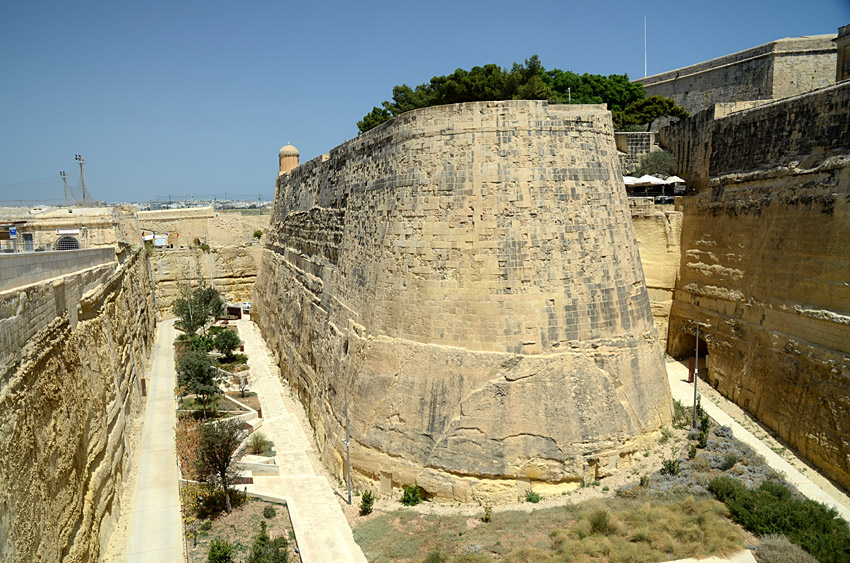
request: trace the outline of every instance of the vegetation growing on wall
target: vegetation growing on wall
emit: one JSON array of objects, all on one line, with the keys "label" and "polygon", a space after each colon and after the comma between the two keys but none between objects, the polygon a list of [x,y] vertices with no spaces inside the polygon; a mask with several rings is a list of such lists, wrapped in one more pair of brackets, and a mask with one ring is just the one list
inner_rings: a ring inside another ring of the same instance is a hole
[{"label": "vegetation growing on wall", "polygon": [[689,113],[670,99],[653,96],[647,98],[642,85],[630,82],[627,74],[605,76],[585,73],[581,75],[559,69],[546,70],[536,54],[521,64],[515,62],[510,71],[492,63],[468,70],[458,69],[449,75],[433,77],[430,81],[412,88],[404,84],[393,88],[392,101],[383,101],[380,107],[375,107],[357,123],[360,133],[365,132],[407,111],[424,107],[464,102],[520,99],[547,100],[551,103],[606,104],[613,113],[615,128],[620,129],[651,125],[652,121],[663,116],[686,117]]}]

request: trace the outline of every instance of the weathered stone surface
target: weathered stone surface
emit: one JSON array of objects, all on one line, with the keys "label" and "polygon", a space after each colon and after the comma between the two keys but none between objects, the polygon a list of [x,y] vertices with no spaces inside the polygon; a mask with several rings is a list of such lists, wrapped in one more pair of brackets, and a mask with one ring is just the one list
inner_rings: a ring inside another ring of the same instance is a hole
[{"label": "weathered stone surface", "polygon": [[670,420],[670,399],[617,159],[610,114],[598,106],[549,106],[544,102],[484,102],[412,111],[295,169],[278,180],[274,212],[255,290],[253,316],[307,409],[326,464],[342,476],[344,455],[344,393],[348,392],[354,480],[386,494],[395,485],[416,484],[437,499],[515,498],[520,489],[545,484],[568,487],[626,465],[639,442]]},{"label": "weathered stone surface", "polygon": [[708,348],[708,378],[720,391],[751,412],[835,480],[850,487],[850,283],[850,113],[850,82],[713,119],[711,110],[660,132],[662,144],[669,143],[681,163],[688,160],[681,152],[688,146],[700,146],[701,158],[691,159],[687,173],[704,179],[698,196],[683,199],[682,262],[670,318],[668,352],[680,356],[693,352],[696,319],[703,323],[701,335]]},{"label": "weathered stone surface", "polygon": [[140,404],[140,380],[152,340],[154,318],[150,283],[142,250],[128,248],[119,256],[120,266],[105,266],[0,294],[0,314],[3,338],[0,353],[0,560],[14,562],[47,561],[97,561],[120,510],[119,496],[128,461],[129,430]]},{"label": "weathered stone surface", "polygon": [[155,282],[156,306],[161,319],[173,318],[172,306],[175,299],[179,297],[180,285],[189,282],[196,283],[199,275],[211,286],[219,290],[228,303],[237,303],[251,300],[262,246],[255,244],[245,244],[241,245],[214,246],[207,252],[195,248],[154,250],[149,257]]},{"label": "weathered stone surface", "polygon": [[663,348],[666,348],[668,321],[680,263],[681,249],[680,245],[682,224],[682,210],[671,205],[655,204],[650,198],[631,198],[629,201],[632,219],[647,287],[653,318]]},{"label": "weathered stone surface", "polygon": [[686,67],[639,79],[633,81],[643,84],[647,94],[670,97],[692,114],[711,107],[716,103],[776,99],[800,94],[831,85],[835,82],[836,55],[835,33],[782,39],[735,53]]}]

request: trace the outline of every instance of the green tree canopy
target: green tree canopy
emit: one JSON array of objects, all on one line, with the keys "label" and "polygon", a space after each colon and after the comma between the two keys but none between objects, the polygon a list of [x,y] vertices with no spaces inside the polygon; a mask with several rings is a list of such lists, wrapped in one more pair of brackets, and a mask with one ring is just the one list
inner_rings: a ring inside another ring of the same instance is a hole
[{"label": "green tree canopy", "polygon": [[221,392],[219,385],[220,377],[206,352],[198,350],[188,352],[181,355],[177,363],[178,386],[182,388],[182,395],[193,394],[201,405],[205,417],[207,407],[213,403]]},{"label": "green tree canopy", "polygon": [[215,348],[220,352],[228,359],[232,359],[234,350],[242,344],[242,341],[234,330],[226,329],[215,336]]},{"label": "green tree canopy", "polygon": [[188,334],[194,334],[200,328],[204,327],[209,320],[222,316],[226,309],[224,301],[219,293],[215,288],[207,286],[203,279],[198,287],[193,288],[187,283],[180,288],[180,296],[173,303],[173,311],[179,320],[179,327]]},{"label": "green tree canopy", "polygon": [[407,111],[430,106],[463,102],[526,99],[548,100],[553,103],[605,103],[613,113],[617,129],[635,124],[644,125],[656,119],[653,112],[667,108],[668,114],[677,117],[687,116],[687,112],[668,99],[671,105],[663,106],[656,103],[632,107],[646,98],[643,85],[630,82],[627,74],[604,76],[585,73],[581,75],[558,69],[546,70],[536,54],[521,64],[515,63],[510,70],[491,64],[466,70],[457,68],[451,75],[433,77],[430,81],[412,88],[405,84],[393,87],[392,100],[375,107],[357,123],[360,133],[365,132]]},{"label": "green tree canopy", "polygon": [[198,459],[198,473],[204,475],[210,480],[219,484],[223,489],[225,496],[226,509],[229,514],[232,510],[229,492],[229,485],[234,475],[234,470],[232,466],[233,456],[242,440],[245,434],[241,421],[238,417],[225,420],[201,425],[201,434],[199,442],[200,453]]}]

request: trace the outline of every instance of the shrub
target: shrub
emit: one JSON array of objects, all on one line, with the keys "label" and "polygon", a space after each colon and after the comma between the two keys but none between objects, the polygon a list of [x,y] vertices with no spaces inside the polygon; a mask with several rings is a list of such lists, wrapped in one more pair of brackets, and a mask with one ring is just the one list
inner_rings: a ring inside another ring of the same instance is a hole
[{"label": "shrub", "polygon": [[703,449],[707,448],[708,440],[708,434],[705,430],[701,430],[699,434],[697,439],[698,443],[698,446]]},{"label": "shrub", "polygon": [[525,498],[526,502],[534,503],[538,503],[541,499],[541,497],[539,494],[532,491],[528,491]]},{"label": "shrub", "polygon": [[492,507],[488,505],[484,507],[484,513],[481,519],[482,522],[487,523],[491,522],[492,518]]},{"label": "shrub", "polygon": [[253,237],[257,240],[259,241],[262,237],[264,233],[263,232],[261,229],[258,229],[253,232]]},{"label": "shrub", "polygon": [[757,560],[762,563],[817,563],[817,560],[806,552],[800,547],[781,535],[770,534],[761,538],[760,544],[756,551],[755,555]]},{"label": "shrub", "polygon": [[722,471],[726,471],[732,468],[740,459],[737,454],[731,453],[727,453],[724,457],[720,468]]},{"label": "shrub", "polygon": [[199,529],[202,531],[208,531],[211,529],[212,525],[212,521],[210,520],[206,520],[200,525]]},{"label": "shrub", "polygon": [[732,518],[750,532],[761,535],[770,534],[780,534],[801,547],[821,562],[836,562],[850,560],[850,525],[839,517],[834,509],[808,499],[798,501],[787,487],[774,481],[764,481],[758,489],[747,489],[738,482],[728,478],[720,477],[710,481],[709,490],[729,508]]},{"label": "shrub", "polygon": [[266,519],[270,519],[275,517],[276,515],[276,511],[274,507],[269,505],[268,505],[264,507],[263,511],[263,515]]},{"label": "shrub", "polygon": [[664,459],[662,463],[661,473],[667,475],[678,475],[680,470],[680,459]]},{"label": "shrub", "polygon": [[436,550],[429,552],[425,559],[424,558],[424,563],[447,563],[449,558],[439,550]]},{"label": "shrub", "polygon": [[613,531],[613,528],[609,512],[605,508],[594,512],[589,515],[588,519],[590,526],[591,533],[596,533],[604,535],[607,535]]},{"label": "shrub", "polygon": [[666,428],[662,428],[662,437],[659,439],[658,444],[661,445],[665,445],[669,440],[672,436],[672,431],[671,433],[670,429],[665,427]]},{"label": "shrub", "polygon": [[250,436],[248,443],[248,449],[251,454],[257,455],[261,455],[269,451],[273,444],[271,440],[267,439],[263,433],[259,432],[255,432]]},{"label": "shrub", "polygon": [[369,489],[363,493],[361,498],[360,507],[360,515],[365,516],[371,514],[373,509],[374,501],[374,497],[373,493]]},{"label": "shrub", "polygon": [[234,553],[234,547],[230,542],[216,538],[211,541],[207,557],[207,563],[230,563],[234,561],[233,557]]},{"label": "shrub", "polygon": [[289,560],[289,555],[287,550],[288,542],[286,538],[281,536],[271,539],[267,531],[267,525],[265,521],[260,521],[260,532],[256,535],[248,557],[246,563],[287,563]]},{"label": "shrub", "polygon": [[417,486],[405,486],[403,490],[403,495],[400,501],[404,506],[414,506],[420,503],[422,499],[421,500],[419,489]]},{"label": "shrub", "polygon": [[697,447],[695,444],[691,444],[689,448],[688,455],[689,459],[694,459],[696,455],[697,451]]}]

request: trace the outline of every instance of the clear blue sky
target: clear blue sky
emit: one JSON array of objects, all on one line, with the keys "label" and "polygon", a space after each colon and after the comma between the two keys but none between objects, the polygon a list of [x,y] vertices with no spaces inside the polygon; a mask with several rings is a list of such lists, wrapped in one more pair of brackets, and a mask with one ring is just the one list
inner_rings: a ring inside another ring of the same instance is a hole
[{"label": "clear blue sky", "polygon": [[290,141],[307,161],[356,135],[356,121],[390,95],[395,84],[418,84],[456,69],[491,63],[507,66],[538,53],[545,67],[603,74],[626,73],[633,78],[643,76],[643,16],[648,18],[649,74],[666,71],[785,37],[836,32],[840,25],[850,24],[849,0],[796,1],[616,2],[466,2],[294,2],[253,0],[223,2],[27,1],[4,1],[0,7],[0,200],[63,198],[58,170],[68,170],[72,185],[80,175],[73,154],[86,155],[88,184],[95,197],[110,200],[146,200],[173,194],[256,194],[258,185],[267,199],[272,195],[279,147]]}]

